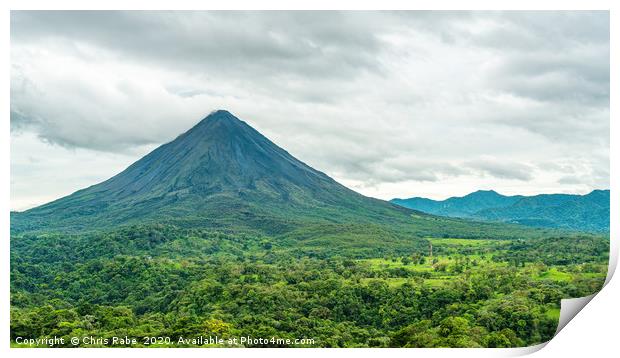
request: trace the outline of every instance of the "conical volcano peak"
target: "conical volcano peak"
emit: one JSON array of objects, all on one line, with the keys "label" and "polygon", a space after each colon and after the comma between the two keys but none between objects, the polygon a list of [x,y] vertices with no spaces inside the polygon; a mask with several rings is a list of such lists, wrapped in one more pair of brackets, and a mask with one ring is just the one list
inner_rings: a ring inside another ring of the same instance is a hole
[{"label": "conical volcano peak", "polygon": [[[219,110],[212,113],[174,140],[159,147],[112,178],[45,205],[23,212],[23,225],[16,224],[15,229],[26,228],[32,220],[45,221],[44,226],[72,228],[75,220],[90,227],[164,219],[171,222],[193,220],[205,225],[233,223],[261,229],[266,221],[277,222],[276,227],[294,225],[289,217],[296,216],[302,221],[323,220],[333,221],[337,217],[348,221],[357,207],[374,217],[398,215],[408,221],[408,214],[390,204],[365,197],[341,185],[328,176],[297,159],[228,111]],[[60,223],[60,218],[72,218]]]},{"label": "conical volcano peak", "polygon": [[217,110],[212,112],[198,123],[193,129],[206,127],[207,128],[223,127],[231,129],[232,128],[240,128],[248,126],[245,122],[241,120],[228,111],[224,110]]},{"label": "conical volcano peak", "polygon": [[[197,146],[206,145],[210,146],[215,145],[230,145],[231,142],[247,141],[254,142],[261,142],[263,137],[261,134],[256,131],[249,125],[226,110],[217,110],[212,112],[189,130],[180,136],[174,143],[188,149],[195,149]],[[178,143],[180,139],[183,143]]]},{"label": "conical volcano peak", "polygon": [[242,204],[275,200],[281,203],[315,200],[319,197],[331,200],[335,193],[351,192],[332,179],[295,158],[254,129],[250,125],[224,110],[217,110],[174,140],[159,147],[120,173],[106,181],[88,188],[71,197],[72,200],[85,195],[94,195],[106,207],[140,202],[156,204],[164,208],[172,201],[193,207],[208,208],[214,201],[221,200]]},{"label": "conical volcano peak", "polygon": [[206,117],[200,122],[202,122],[206,123],[227,122],[243,122],[238,118],[236,117],[231,113],[229,111],[220,109],[221,110],[216,110],[212,112]]}]

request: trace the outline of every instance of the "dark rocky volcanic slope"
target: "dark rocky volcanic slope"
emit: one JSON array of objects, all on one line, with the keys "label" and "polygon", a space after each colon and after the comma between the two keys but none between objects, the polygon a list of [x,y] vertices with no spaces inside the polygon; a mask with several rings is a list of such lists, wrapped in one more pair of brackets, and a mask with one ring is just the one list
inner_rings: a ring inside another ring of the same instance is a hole
[{"label": "dark rocky volcanic slope", "polygon": [[340,222],[401,223],[411,219],[412,211],[387,202],[363,196],[341,185],[323,173],[312,168],[297,159],[227,111],[220,110],[212,113],[188,131],[169,143],[162,145],[115,176],[101,183],[76,192],[68,196],[24,212],[11,214],[11,228],[13,233],[44,230],[61,231],[78,231],[144,222],[171,223],[188,226],[258,229],[268,233],[290,230],[300,223],[317,222],[336,223]]}]

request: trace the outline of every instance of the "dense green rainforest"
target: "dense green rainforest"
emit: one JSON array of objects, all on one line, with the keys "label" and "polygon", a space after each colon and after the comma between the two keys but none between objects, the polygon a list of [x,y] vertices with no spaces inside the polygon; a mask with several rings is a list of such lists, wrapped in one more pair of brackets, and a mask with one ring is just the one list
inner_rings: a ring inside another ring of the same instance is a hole
[{"label": "dense green rainforest", "polygon": [[11,247],[11,336],[12,346],[24,346],[23,338],[64,337],[64,346],[71,346],[70,337],[94,337],[102,340],[81,342],[79,346],[122,346],[113,337],[136,338],[135,346],[164,346],[219,345],[190,339],[201,337],[247,337],[266,339],[243,344],[248,346],[391,347],[515,347],[535,344],[551,339],[558,323],[560,299],[588,295],[600,289],[606,276],[609,242],[607,237],[574,234],[521,239],[494,238],[481,234],[458,239],[450,237],[417,238],[406,245],[379,245],[363,250],[347,245],[346,233],[356,231],[341,227],[339,250],[326,248],[315,240],[304,240],[302,233],[296,232],[294,236],[272,237],[181,228],[170,225],[141,225],[111,231],[77,235],[31,234],[14,235]]}]

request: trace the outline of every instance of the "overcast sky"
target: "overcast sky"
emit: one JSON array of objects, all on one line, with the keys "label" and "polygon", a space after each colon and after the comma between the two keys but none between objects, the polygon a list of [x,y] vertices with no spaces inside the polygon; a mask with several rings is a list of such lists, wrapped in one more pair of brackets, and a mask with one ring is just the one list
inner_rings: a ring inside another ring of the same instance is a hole
[{"label": "overcast sky", "polygon": [[441,199],[489,188],[505,194],[582,193],[609,186],[609,18],[607,12],[249,12],[11,12],[11,207],[17,211],[36,206],[109,178],[162,143],[168,142],[216,109],[227,109],[301,160],[363,194],[385,199],[419,196]]}]

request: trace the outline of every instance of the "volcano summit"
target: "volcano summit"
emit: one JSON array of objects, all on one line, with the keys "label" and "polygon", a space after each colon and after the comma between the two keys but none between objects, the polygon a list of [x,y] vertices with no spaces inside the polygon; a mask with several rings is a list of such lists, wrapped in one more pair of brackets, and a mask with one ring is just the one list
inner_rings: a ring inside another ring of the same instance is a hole
[{"label": "volcano summit", "polygon": [[366,197],[343,186],[325,174],[312,168],[289,154],[244,122],[227,111],[221,110],[212,113],[192,128],[172,141],[159,147],[112,178],[47,204],[19,213],[12,213],[12,232],[47,230],[70,232],[144,222],[170,223],[182,226],[257,229],[269,234],[290,230],[302,223],[346,223],[350,222],[371,223],[410,222],[412,211],[381,200]]}]

